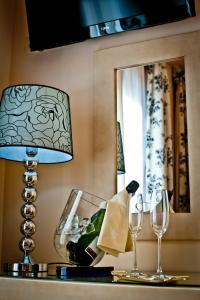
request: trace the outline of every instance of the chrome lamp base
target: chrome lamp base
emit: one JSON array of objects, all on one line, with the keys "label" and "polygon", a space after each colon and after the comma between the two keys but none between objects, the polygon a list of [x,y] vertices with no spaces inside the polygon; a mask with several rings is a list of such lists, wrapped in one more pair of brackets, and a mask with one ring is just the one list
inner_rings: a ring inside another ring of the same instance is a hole
[{"label": "chrome lamp base", "polygon": [[35,263],[30,256],[30,252],[32,252],[35,248],[35,243],[31,236],[36,232],[36,227],[33,221],[36,214],[36,207],[34,203],[37,197],[37,191],[35,187],[38,178],[37,171],[37,161],[33,159],[37,154],[37,148],[27,148],[27,154],[30,159],[25,162],[25,167],[24,178],[25,186],[23,192],[23,196],[24,204],[21,208],[21,214],[24,219],[23,220],[20,226],[20,230],[23,235],[19,243],[19,247],[23,254],[22,260],[20,262],[4,263],[4,272],[8,275],[18,277],[46,277],[48,272],[48,267],[46,263]]},{"label": "chrome lamp base", "polygon": [[7,275],[15,277],[19,277],[34,278],[34,277],[38,278],[42,278],[47,277],[48,271],[48,265],[45,263],[38,263],[33,264],[29,263],[15,262],[17,263],[4,263],[4,271]]}]

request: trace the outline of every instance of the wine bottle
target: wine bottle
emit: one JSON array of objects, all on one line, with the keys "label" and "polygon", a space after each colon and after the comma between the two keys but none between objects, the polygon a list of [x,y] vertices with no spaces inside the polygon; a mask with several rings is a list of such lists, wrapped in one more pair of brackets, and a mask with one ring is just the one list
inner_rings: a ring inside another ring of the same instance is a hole
[{"label": "wine bottle", "polygon": [[100,208],[91,218],[90,222],[86,228],[86,233],[82,235],[79,239],[77,243],[73,242],[74,241],[69,241],[66,247],[69,252],[69,257],[70,261],[80,266],[88,266],[92,264],[92,263],[97,257],[101,252],[101,251],[97,246],[97,242],[98,238],[101,228],[105,213],[106,209],[106,203],[105,201],[100,204]]},{"label": "wine bottle", "polygon": [[139,186],[138,182],[133,180],[134,181],[132,181],[126,186],[126,190],[129,194],[134,195],[137,190],[139,187]]}]

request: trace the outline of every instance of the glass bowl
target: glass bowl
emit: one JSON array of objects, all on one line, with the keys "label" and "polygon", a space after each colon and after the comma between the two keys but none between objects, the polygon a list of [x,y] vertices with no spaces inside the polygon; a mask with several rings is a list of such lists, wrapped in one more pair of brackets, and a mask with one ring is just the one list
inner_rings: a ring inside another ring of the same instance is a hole
[{"label": "glass bowl", "polygon": [[54,245],[57,252],[69,265],[82,266],[94,266],[103,258],[104,252],[97,247],[97,242],[103,220],[106,206],[106,201],[101,198],[84,191],[76,189],[73,189],[71,192],[67,202],[56,229],[54,239]]}]

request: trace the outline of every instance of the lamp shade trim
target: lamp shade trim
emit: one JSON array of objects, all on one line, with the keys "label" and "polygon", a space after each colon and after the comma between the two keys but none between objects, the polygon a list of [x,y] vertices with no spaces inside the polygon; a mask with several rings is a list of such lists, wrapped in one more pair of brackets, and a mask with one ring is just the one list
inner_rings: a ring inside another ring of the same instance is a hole
[{"label": "lamp shade trim", "polygon": [[64,92],[55,88],[42,85],[24,84],[9,87],[3,90],[0,111],[0,156],[7,159],[23,161],[26,160],[26,147],[36,147],[39,149],[37,158],[40,163],[54,163],[67,161],[73,159],[72,133],[71,126],[69,96]]},{"label": "lamp shade trim", "polygon": [[125,173],[125,169],[124,154],[123,147],[122,136],[120,122],[117,122],[117,173],[118,175],[123,174]]},{"label": "lamp shade trim", "polygon": [[[47,164],[60,163],[72,160],[73,159],[73,155],[69,153],[50,149],[37,147],[38,151],[37,156],[33,159],[39,162],[37,163],[43,163]],[[2,158],[15,161],[24,161],[30,160],[30,157],[27,155],[26,150],[29,145],[27,146],[16,145],[14,146],[10,145],[6,146],[1,146],[0,144],[0,158]]]}]

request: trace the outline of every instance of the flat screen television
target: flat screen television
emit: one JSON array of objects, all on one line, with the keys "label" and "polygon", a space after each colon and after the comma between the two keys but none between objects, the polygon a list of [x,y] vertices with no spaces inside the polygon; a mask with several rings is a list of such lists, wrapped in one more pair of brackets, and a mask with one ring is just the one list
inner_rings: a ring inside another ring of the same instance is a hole
[{"label": "flat screen television", "polygon": [[107,35],[124,31],[138,29],[150,26],[176,21],[190,17],[195,16],[195,9],[194,0],[48,0],[25,0],[29,34],[30,47],[31,51],[47,49],[83,41],[88,39]]},{"label": "flat screen television", "polygon": [[90,37],[96,37],[119,32],[153,26],[165,23],[176,21],[190,17],[195,16],[195,6],[193,0],[123,0],[80,0],[81,16],[82,25],[89,28],[90,33]]},{"label": "flat screen television", "polygon": [[82,27],[81,22],[79,0],[25,0],[26,6],[27,21],[28,25],[29,37],[29,43],[31,51],[48,49],[78,42],[85,40],[89,38],[89,31],[88,27]]}]

